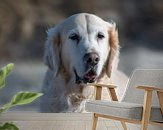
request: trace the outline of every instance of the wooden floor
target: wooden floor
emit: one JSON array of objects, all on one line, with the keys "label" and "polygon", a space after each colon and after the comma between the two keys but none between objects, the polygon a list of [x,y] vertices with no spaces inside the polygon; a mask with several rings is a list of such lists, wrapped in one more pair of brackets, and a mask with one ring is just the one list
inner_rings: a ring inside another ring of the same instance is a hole
[{"label": "wooden floor", "polygon": [[[21,130],[91,130],[91,122],[92,114],[88,113],[83,114],[75,113],[70,114],[70,113],[59,114],[57,113],[5,113],[7,114],[2,114],[0,117],[0,122],[4,122],[6,121],[11,122],[15,122],[20,129]],[[98,123],[97,130],[123,130],[121,124],[118,122],[106,119],[104,119],[100,118]],[[128,130],[132,130],[134,129],[130,129]]]}]

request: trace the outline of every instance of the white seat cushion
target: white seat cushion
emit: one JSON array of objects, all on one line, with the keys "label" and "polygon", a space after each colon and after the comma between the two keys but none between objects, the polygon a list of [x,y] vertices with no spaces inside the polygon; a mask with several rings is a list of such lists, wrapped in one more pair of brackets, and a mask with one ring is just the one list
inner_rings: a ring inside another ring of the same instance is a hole
[{"label": "white seat cushion", "polygon": [[[94,101],[87,101],[86,104],[86,111],[92,112],[105,115],[117,117],[128,119],[137,120],[141,120],[142,114],[143,106],[142,104],[130,103],[125,102],[121,102],[111,101],[113,102],[102,100],[96,100]],[[162,122],[163,122],[163,115],[161,113],[160,108],[154,107],[153,106],[151,113],[151,121]]]}]

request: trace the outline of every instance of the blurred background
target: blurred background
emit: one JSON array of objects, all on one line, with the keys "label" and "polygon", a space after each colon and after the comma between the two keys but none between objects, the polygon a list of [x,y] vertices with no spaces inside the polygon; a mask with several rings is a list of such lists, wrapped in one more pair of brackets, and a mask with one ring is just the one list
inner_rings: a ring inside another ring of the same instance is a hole
[{"label": "blurred background", "polygon": [[[44,43],[46,39],[46,30],[51,27],[63,20],[67,17],[73,14],[82,12],[86,12],[95,14],[107,21],[111,19],[116,22],[118,27],[120,40],[121,50],[120,56],[119,69],[123,72],[128,76],[130,75],[134,68],[163,68],[163,0],[143,0],[139,1],[135,0],[124,0],[120,2],[117,0],[88,0],[66,0],[0,0],[0,68],[6,64],[11,62],[15,63],[15,67],[12,74],[7,78],[7,86],[0,93],[0,104],[6,103],[11,97],[15,93],[22,90],[33,91],[40,91],[42,82],[46,69],[43,63],[42,56],[43,58]],[[28,110],[38,110],[38,101],[33,103],[31,109],[28,108]],[[27,105],[23,109],[27,108]]]}]

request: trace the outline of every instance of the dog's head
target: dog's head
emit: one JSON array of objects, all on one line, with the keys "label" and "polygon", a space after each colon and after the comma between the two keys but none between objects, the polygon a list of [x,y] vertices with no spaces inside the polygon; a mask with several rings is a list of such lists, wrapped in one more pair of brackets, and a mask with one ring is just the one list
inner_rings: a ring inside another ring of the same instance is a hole
[{"label": "dog's head", "polygon": [[54,76],[58,76],[57,75],[63,67],[65,71],[75,78],[74,80],[77,84],[84,83],[88,83],[95,82],[99,78],[105,73],[110,77],[112,72],[117,66],[117,59],[119,51],[118,34],[114,23],[106,22],[100,18],[94,15],[85,13],[80,13],[82,14],[77,14],[70,17],[58,25],[54,28],[49,29],[47,33],[48,34],[46,43],[45,54],[45,62],[54,73]]}]

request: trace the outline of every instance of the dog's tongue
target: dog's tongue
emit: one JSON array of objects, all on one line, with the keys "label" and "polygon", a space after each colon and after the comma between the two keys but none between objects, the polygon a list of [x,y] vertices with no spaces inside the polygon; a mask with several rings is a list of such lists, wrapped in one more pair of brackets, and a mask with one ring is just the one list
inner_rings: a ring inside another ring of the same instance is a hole
[{"label": "dog's tongue", "polygon": [[91,71],[87,73],[84,75],[84,78],[90,80],[90,81],[95,79],[97,75],[93,72]]}]

